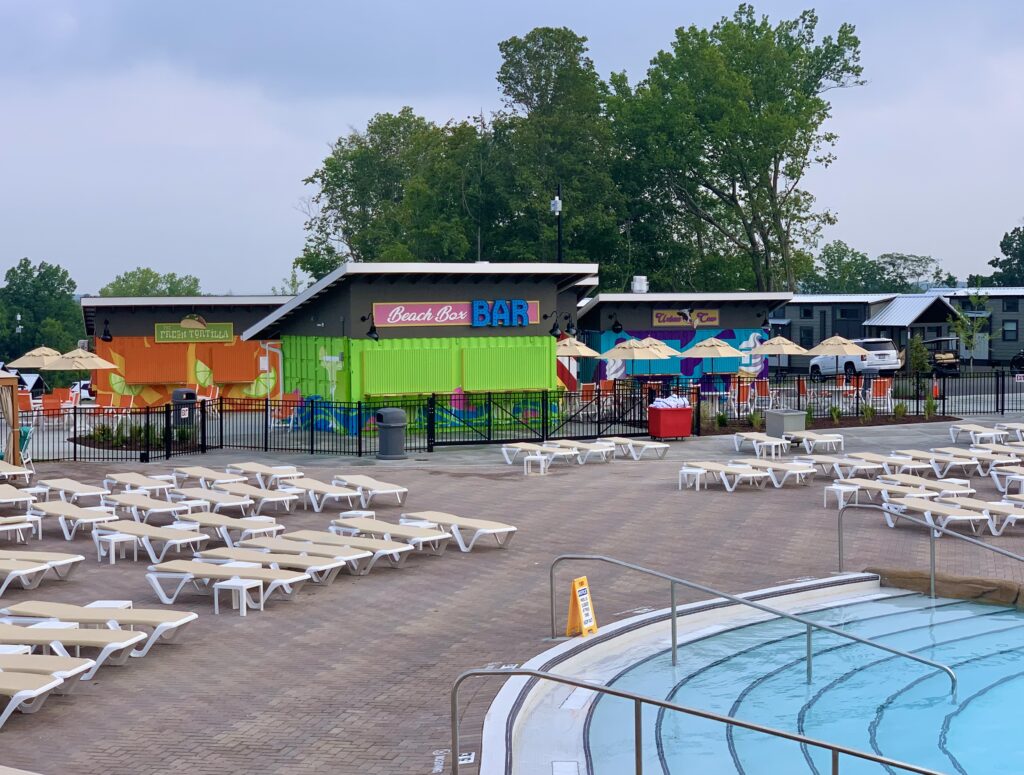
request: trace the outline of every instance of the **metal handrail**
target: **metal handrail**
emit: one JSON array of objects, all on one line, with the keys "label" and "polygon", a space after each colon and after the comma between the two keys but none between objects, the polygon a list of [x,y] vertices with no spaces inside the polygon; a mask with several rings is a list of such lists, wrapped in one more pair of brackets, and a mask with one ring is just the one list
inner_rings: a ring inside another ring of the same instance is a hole
[{"label": "metal handrail", "polygon": [[831,775],[840,775],[840,755],[848,756],[898,769],[918,775],[942,775],[937,771],[925,768],[875,754],[719,714],[602,685],[597,685],[569,677],[537,670],[517,668],[513,669],[476,669],[467,671],[458,676],[451,690],[451,774],[459,774],[459,750],[460,724],[458,712],[460,685],[470,677],[519,676],[550,681],[632,701],[634,705],[634,774],[643,775],[642,729],[642,706],[645,704],[789,740],[831,752]]},{"label": "metal handrail", "polygon": [[669,581],[670,587],[672,665],[677,664],[677,634],[675,585],[680,585],[742,605],[803,624],[806,628],[806,683],[812,683],[813,666],[812,629],[819,629],[929,666],[946,673],[951,682],[951,694],[956,697],[957,677],[952,669],[938,662],[873,641],[815,621],[741,597],[727,593],[684,579],[638,565],[602,555],[580,555],[568,554],[556,557],[552,563],[549,572],[551,635],[552,639],[556,638],[554,577],[556,566],[566,560],[603,562]]},{"label": "metal handrail", "polygon": [[843,516],[848,509],[869,510],[880,511],[900,519],[905,519],[913,523],[927,528],[930,542],[930,597],[935,598],[936,570],[936,541],[940,535],[947,535],[1024,563],[1024,557],[1009,551],[961,534],[919,518],[904,513],[888,511],[882,504],[847,504],[839,510],[837,523],[838,539],[838,569],[841,573],[843,569],[844,548],[843,543]]}]

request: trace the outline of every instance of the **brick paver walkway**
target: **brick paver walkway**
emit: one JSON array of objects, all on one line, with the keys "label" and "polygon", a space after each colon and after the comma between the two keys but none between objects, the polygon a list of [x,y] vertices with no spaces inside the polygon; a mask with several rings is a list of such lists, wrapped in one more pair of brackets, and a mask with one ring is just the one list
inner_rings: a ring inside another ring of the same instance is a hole
[{"label": "brick paver walkway", "polygon": [[[306,586],[293,601],[273,601],[263,614],[213,616],[208,598],[184,597],[180,608],[198,611],[201,617],[177,644],[157,646],[146,658],[103,670],[69,697],[53,697],[36,716],[15,715],[0,733],[0,764],[47,773],[320,773],[430,773],[448,747],[448,691],[455,676],[464,669],[491,663],[523,662],[548,646],[548,565],[556,554],[585,551],[634,561],[736,592],[836,570],[836,510],[822,508],[822,484],[760,491],[679,493],[675,474],[683,458],[725,458],[734,454],[725,437],[677,443],[666,460],[553,467],[549,476],[524,479],[519,466],[504,466],[495,448],[467,451],[362,471],[409,486],[408,510],[434,509],[508,521],[521,529],[508,552],[482,547],[467,555],[451,550],[442,557],[415,557],[401,570],[379,567],[361,579],[343,575],[329,588]],[[35,591],[9,591],[2,602],[44,599],[83,603],[99,598],[131,598],[137,606],[160,606],[145,581],[146,561],[99,565],[87,537],[66,544],[53,523],[33,548],[80,552],[88,558],[69,583],[46,582]],[[847,536],[848,570],[873,565],[927,568],[928,547],[923,532],[911,526],[890,531],[875,514],[849,521]],[[600,622],[607,622],[641,606],[666,606],[666,589],[603,567],[568,568],[557,589],[558,615],[563,622],[569,574],[576,569],[589,575]],[[1020,568],[965,544],[946,539],[939,546],[940,569],[950,573],[1024,578]],[[903,431],[871,429],[846,432],[850,450],[948,444],[943,425]],[[164,462],[144,466],[40,465],[40,477],[62,473],[97,483],[108,470],[169,470]],[[479,745],[479,722],[496,687],[476,685],[466,692],[467,750]],[[358,466],[353,460],[294,457],[320,478]],[[302,511],[279,519],[291,528],[325,528],[332,515]],[[197,460],[212,467],[253,456],[220,452]],[[1014,551],[1024,551],[1023,531],[993,541]],[[382,504],[379,517],[397,519],[399,507]],[[977,479],[982,496],[995,495],[990,481]]]}]

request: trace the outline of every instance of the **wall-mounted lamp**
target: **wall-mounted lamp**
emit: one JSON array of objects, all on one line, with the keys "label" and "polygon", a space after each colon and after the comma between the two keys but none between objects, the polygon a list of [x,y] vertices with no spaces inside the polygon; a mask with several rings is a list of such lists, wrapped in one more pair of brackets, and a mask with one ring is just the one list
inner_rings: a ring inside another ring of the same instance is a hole
[{"label": "wall-mounted lamp", "polygon": [[565,313],[569,321],[565,329],[566,334],[571,337],[575,337],[577,333],[577,328],[575,322],[569,313]]},{"label": "wall-mounted lamp", "polygon": [[557,310],[550,313],[543,315],[543,321],[553,317],[552,327],[549,330],[549,334],[553,337],[558,338],[562,332],[558,322],[558,312]]},{"label": "wall-mounted lamp", "polygon": [[623,328],[622,324],[618,321],[617,313],[613,313],[608,316],[609,320],[614,319],[614,323],[612,324],[611,329],[613,333],[618,334],[622,332]]},{"label": "wall-mounted lamp", "polygon": [[365,315],[360,318],[362,322],[370,321],[370,327],[366,333],[366,337],[374,341],[379,341],[379,334],[374,319],[372,311],[369,315]]},{"label": "wall-mounted lamp", "polygon": [[770,320],[767,312],[765,312],[761,326],[766,329],[770,327]]},{"label": "wall-mounted lamp", "polygon": [[113,338],[109,328],[109,320],[105,318],[103,330],[100,337],[101,341],[108,342],[112,341]]}]

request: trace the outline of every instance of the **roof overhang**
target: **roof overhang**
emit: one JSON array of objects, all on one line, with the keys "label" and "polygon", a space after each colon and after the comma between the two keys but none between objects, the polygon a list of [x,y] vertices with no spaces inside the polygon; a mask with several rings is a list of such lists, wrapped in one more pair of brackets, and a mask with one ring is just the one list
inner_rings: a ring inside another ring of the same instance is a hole
[{"label": "roof overhang", "polygon": [[251,295],[227,296],[149,296],[127,297],[84,296],[80,299],[87,335],[93,335],[96,314],[99,310],[118,309],[159,308],[167,309],[176,308],[217,307],[266,307],[269,311],[290,301],[295,297],[288,295]]},{"label": "roof overhang", "polygon": [[788,292],[704,292],[700,293],[621,293],[599,294],[588,301],[580,310],[580,316],[603,304],[665,304],[722,303],[758,303],[766,305],[771,309],[788,302],[793,298],[793,294]]},{"label": "roof overhang", "polygon": [[458,278],[514,276],[527,277],[541,277],[557,279],[559,291],[570,289],[592,278],[596,281],[599,268],[597,264],[557,263],[495,263],[485,262],[463,263],[381,263],[349,262],[342,265],[242,333],[241,338],[246,340],[274,336],[287,318],[334,287],[358,277],[374,278],[383,277],[399,277],[406,279],[421,277],[435,283]]}]

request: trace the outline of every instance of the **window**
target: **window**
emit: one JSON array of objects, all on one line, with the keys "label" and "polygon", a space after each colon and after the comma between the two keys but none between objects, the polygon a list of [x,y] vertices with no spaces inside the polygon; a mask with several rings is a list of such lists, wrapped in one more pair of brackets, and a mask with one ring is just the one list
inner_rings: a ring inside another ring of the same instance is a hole
[{"label": "window", "polygon": [[1002,337],[1003,341],[1018,341],[1018,321],[1014,320],[1005,320],[1002,325]]},{"label": "window", "polygon": [[813,307],[809,305],[805,305],[800,307],[800,319],[813,319]]},{"label": "window", "polygon": [[854,320],[860,318],[858,308],[854,307],[843,307],[839,308],[838,315],[839,319],[848,320]]},{"label": "window", "polygon": [[799,330],[799,342],[800,346],[810,350],[814,345],[814,332],[813,327],[803,326]]},{"label": "window", "polygon": [[1003,312],[1011,312],[1015,313],[1019,311],[1019,299],[1014,298],[1012,299],[1007,298],[1003,300]]}]

